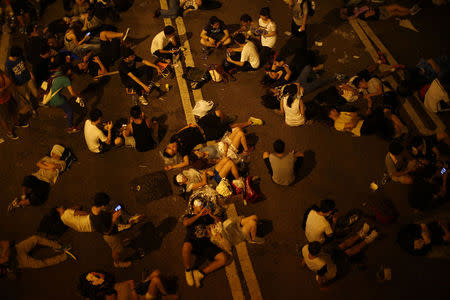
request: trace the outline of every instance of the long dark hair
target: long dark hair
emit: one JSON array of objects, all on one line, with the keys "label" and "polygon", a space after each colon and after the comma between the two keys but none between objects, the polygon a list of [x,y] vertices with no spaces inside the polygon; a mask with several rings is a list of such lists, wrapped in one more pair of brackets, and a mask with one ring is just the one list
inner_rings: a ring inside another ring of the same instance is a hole
[{"label": "long dark hair", "polygon": [[295,99],[295,97],[298,91],[298,88],[296,84],[290,84],[286,86],[283,91],[283,95],[289,95],[289,96],[287,100],[287,106],[290,107]]}]

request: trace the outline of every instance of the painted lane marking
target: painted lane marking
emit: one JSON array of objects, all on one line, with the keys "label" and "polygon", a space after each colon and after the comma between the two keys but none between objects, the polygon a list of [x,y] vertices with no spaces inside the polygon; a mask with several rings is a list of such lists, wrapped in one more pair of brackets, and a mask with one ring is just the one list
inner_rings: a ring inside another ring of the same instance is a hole
[{"label": "painted lane marking", "polygon": [[[182,77],[183,70],[180,62],[175,68],[177,80],[182,100],[182,102],[186,117],[187,123],[193,123],[195,120],[192,110],[191,101],[186,82]],[[229,284],[233,300],[244,300],[245,298],[244,294],[238,273],[235,260],[225,267],[226,274]],[[195,67],[189,43],[186,37],[186,28],[182,18],[178,16],[175,20],[180,40],[180,42],[187,49],[184,52],[186,66]],[[196,90],[193,90],[194,99],[197,101],[203,99],[202,94],[200,89]],[[160,0],[161,9],[167,9],[167,4],[166,0]],[[171,25],[172,27],[172,21],[168,18],[164,18],[164,22],[166,26]]]}]

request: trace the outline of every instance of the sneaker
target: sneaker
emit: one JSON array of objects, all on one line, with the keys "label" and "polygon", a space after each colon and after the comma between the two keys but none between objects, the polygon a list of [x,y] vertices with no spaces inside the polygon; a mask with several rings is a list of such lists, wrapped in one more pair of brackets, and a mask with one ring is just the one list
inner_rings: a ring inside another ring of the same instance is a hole
[{"label": "sneaker", "polygon": [[7,133],[7,137],[13,140],[16,140],[20,138],[13,132],[9,132],[11,133]]},{"label": "sneaker", "polygon": [[114,263],[114,267],[117,268],[126,268],[130,267],[132,263],[129,261],[115,261]]},{"label": "sneaker", "polygon": [[251,244],[262,244],[266,241],[264,239],[259,237],[255,237],[255,239],[246,241]]},{"label": "sneaker", "polygon": [[81,99],[83,98],[77,97],[76,99],[76,103],[80,105],[80,107],[85,107],[85,104],[83,100]]},{"label": "sneaker", "polygon": [[364,242],[365,240],[366,244],[368,244],[372,243],[378,236],[378,232],[376,230],[372,230],[372,231],[369,235],[365,237]]},{"label": "sneaker", "polygon": [[118,224],[118,231],[120,232],[128,229],[131,228],[132,224]]},{"label": "sneaker", "polygon": [[72,253],[68,250],[64,250],[64,252],[67,256],[69,258],[74,259],[72,260],[77,261],[77,257]]},{"label": "sneaker", "polygon": [[264,124],[263,120],[253,117],[251,117],[247,120],[251,123],[251,125],[255,126],[259,125],[260,126]]},{"label": "sneaker", "polygon": [[71,245],[67,244],[65,245],[63,245],[59,248],[55,250],[58,251],[63,252],[67,251],[70,251],[72,249]]},{"label": "sneaker", "polygon": [[186,269],[185,273],[186,279],[186,283],[187,281],[188,286],[194,286],[194,278],[191,270],[187,271]]},{"label": "sneaker", "polygon": [[25,121],[24,123],[19,124],[15,125],[15,127],[26,128],[30,126],[30,124],[29,123]]},{"label": "sneaker", "polygon": [[369,232],[370,228],[370,226],[366,223],[364,223],[363,227],[361,229],[358,233],[358,235],[362,238],[366,237],[368,232]]},{"label": "sneaker", "polygon": [[66,132],[69,134],[77,133],[81,130],[77,127],[70,127],[72,128],[68,128],[67,127]]},{"label": "sneaker", "polygon": [[202,280],[205,276],[201,271],[197,270],[193,270],[192,272],[196,288],[200,288]]},{"label": "sneaker", "polygon": [[11,212],[15,209],[20,207],[19,203],[19,199],[17,198],[16,198],[9,204],[8,209],[8,211]]},{"label": "sneaker", "polygon": [[128,36],[130,29],[129,27],[128,27],[125,32],[123,36],[122,41],[125,41]]},{"label": "sneaker", "polygon": [[139,99],[140,104],[141,104],[145,106],[149,104],[147,100],[146,100],[144,96],[140,96]]},{"label": "sneaker", "polygon": [[140,222],[145,216],[143,215],[135,215],[131,217],[128,222],[131,223],[131,224]]},{"label": "sneaker", "polygon": [[164,91],[168,92],[170,90],[171,86],[170,84],[165,84],[164,87]]}]

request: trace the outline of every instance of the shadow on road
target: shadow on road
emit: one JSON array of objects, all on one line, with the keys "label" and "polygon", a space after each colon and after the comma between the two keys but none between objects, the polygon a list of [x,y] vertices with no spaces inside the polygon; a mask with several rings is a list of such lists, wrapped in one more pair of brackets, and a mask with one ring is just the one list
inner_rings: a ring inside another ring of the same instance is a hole
[{"label": "shadow on road", "polygon": [[136,228],[136,232],[133,233],[132,242],[130,246],[135,249],[142,249],[144,254],[148,254],[152,251],[160,249],[162,242],[165,236],[172,231],[175,227],[177,222],[177,218],[173,217],[167,217],[156,227],[152,222],[148,222],[144,223],[138,228]]}]

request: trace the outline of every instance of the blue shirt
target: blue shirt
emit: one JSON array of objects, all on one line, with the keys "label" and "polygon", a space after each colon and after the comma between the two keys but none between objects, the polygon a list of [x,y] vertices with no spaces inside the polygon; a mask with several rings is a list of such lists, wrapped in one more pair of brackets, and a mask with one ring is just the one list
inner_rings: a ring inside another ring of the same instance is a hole
[{"label": "blue shirt", "polygon": [[5,67],[7,71],[11,75],[13,82],[17,85],[22,85],[28,82],[31,78],[31,76],[29,72],[26,68],[24,63],[22,59],[18,58],[18,59],[14,61],[9,59],[6,60]]}]

